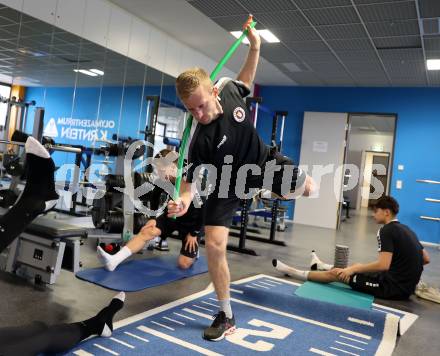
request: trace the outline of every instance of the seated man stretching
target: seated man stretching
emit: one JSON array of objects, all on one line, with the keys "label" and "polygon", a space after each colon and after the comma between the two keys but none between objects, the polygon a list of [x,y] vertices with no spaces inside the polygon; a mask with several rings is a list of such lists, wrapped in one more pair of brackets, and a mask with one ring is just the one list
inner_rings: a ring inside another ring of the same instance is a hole
[{"label": "seated man stretching", "polygon": [[[145,226],[155,226],[160,230],[158,234],[163,241],[174,231],[178,231],[182,244],[177,263],[180,268],[187,269],[191,267],[198,256],[198,246],[201,233],[203,226],[203,207],[196,208],[192,203],[188,213],[177,219],[168,218],[165,212],[156,219],[149,220]],[[104,265],[107,270],[112,271],[122,262],[133,254],[142,250],[147,242],[155,237],[143,234],[138,234],[131,239],[122,249],[112,256],[106,252],[99,246],[97,247],[98,257]],[[155,169],[157,170],[158,178],[165,184],[168,182],[174,183],[177,172],[177,165],[178,153],[167,149],[164,149],[155,156]],[[161,198],[166,192],[156,184],[154,188],[149,194],[148,199],[152,211],[159,211],[162,199]],[[159,186],[165,186],[163,183]]]},{"label": "seated man stretching", "polygon": [[[354,264],[344,269],[333,268],[328,271],[303,271],[290,267],[275,259],[271,261],[276,269],[298,279],[324,283],[339,281],[350,285],[352,289],[372,295],[379,298],[390,299],[406,299],[413,294],[418,283],[425,264],[429,263],[429,256],[420,243],[415,233],[407,226],[399,222],[396,217],[399,211],[399,205],[395,199],[387,195],[379,199],[374,209],[374,218],[377,224],[385,224],[378,232],[377,238],[379,255],[377,261],[366,264]],[[318,268],[328,266],[319,262]],[[312,255],[316,263],[316,256]]]}]

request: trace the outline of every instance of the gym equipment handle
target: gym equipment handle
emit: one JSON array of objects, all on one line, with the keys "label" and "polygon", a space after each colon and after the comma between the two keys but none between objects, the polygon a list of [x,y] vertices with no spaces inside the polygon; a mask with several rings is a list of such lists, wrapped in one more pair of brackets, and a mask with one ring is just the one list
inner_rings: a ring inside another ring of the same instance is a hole
[{"label": "gym equipment handle", "polygon": [[[46,144],[44,147],[49,150],[61,151],[68,152],[77,153],[81,153],[82,151],[80,148],[57,145]],[[12,141],[4,140],[0,140],[0,144],[8,144],[21,146],[25,146],[25,142]]]}]

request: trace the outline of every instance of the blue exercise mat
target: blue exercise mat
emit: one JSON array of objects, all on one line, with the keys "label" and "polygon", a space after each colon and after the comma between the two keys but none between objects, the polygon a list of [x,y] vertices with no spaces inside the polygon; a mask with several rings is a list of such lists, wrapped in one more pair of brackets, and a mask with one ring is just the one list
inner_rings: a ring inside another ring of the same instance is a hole
[{"label": "blue exercise mat", "polygon": [[367,309],[371,309],[374,298],[373,296],[353,290],[347,285],[340,283],[334,283],[326,284],[307,281],[295,290],[295,294],[301,297],[313,299],[319,301],[327,302],[356,308]]},{"label": "blue exercise mat", "polygon": [[115,323],[115,329],[111,338],[93,338],[78,345],[65,355],[148,355],[152,354],[167,355],[208,355],[212,356],[231,355],[237,356],[274,355],[375,355],[388,356],[392,354],[396,340],[399,317],[380,310],[368,310],[337,305],[299,297],[291,292],[298,287],[280,279],[262,275],[234,282],[231,288],[231,302],[239,330],[219,342],[210,342],[202,339],[202,330],[212,323],[212,315],[217,312],[219,305],[214,292],[207,290]]},{"label": "blue exercise mat", "polygon": [[105,288],[120,291],[132,292],[169,283],[178,280],[207,272],[208,270],[206,259],[202,256],[195,262],[193,266],[186,270],[180,269],[177,265],[177,256],[168,256],[139,260],[132,260],[122,264],[113,272],[109,272],[102,267],[82,270],[76,274],[77,278],[99,285]]}]

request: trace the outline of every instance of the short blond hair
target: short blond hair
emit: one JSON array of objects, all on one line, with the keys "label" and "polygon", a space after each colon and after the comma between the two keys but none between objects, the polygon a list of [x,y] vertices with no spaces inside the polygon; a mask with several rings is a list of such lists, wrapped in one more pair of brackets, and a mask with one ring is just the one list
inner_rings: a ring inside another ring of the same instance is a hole
[{"label": "short blond hair", "polygon": [[184,100],[190,97],[195,90],[201,85],[206,85],[207,87],[211,87],[212,83],[208,74],[204,69],[198,67],[194,67],[187,70],[180,74],[176,80],[176,88],[177,94],[180,99]]}]

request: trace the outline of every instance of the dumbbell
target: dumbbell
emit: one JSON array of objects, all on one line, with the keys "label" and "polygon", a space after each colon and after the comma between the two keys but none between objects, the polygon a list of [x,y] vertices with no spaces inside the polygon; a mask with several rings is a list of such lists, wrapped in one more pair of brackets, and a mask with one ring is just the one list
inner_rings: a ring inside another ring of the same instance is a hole
[{"label": "dumbbell", "polygon": [[124,177],[123,175],[118,175],[110,174],[106,176],[105,175],[105,180],[106,190],[109,192],[119,192],[113,188],[116,188],[114,187],[125,188],[125,184]]},{"label": "dumbbell", "polygon": [[123,231],[124,225],[124,217],[123,212],[117,211],[109,211],[105,219],[105,222],[103,226],[105,232],[110,233],[120,233]]}]

